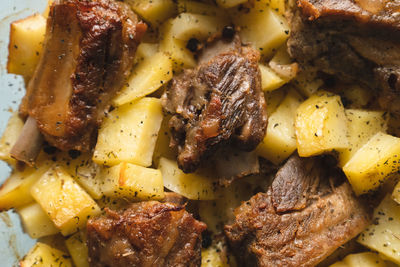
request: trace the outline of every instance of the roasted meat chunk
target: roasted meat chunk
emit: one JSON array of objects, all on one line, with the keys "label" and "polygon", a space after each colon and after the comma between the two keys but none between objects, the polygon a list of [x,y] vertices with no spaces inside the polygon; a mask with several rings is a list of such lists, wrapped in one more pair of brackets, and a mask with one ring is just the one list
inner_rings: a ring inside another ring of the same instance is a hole
[{"label": "roasted meat chunk", "polygon": [[367,204],[356,198],[348,182],[344,181],[341,173],[327,164],[323,158],[301,158],[294,154],[278,172],[270,187],[266,193],[258,193],[235,210],[235,223],[225,226],[225,233],[232,248],[244,266],[314,266],[338,248],[361,232],[371,222]]},{"label": "roasted meat chunk", "polygon": [[289,53],[305,68],[311,67],[328,74],[333,75],[346,82],[354,82],[363,84],[379,97],[379,103],[381,107],[400,114],[400,1],[394,1],[378,0],[374,1],[368,0],[343,0],[339,1],[329,0],[298,0],[292,2],[291,8],[287,15],[291,30],[291,34],[288,41]]},{"label": "roasted meat chunk", "polygon": [[217,38],[209,43],[200,56],[198,66],[194,69],[188,69],[173,79],[163,96],[163,105],[165,110],[173,115],[169,122],[172,135],[170,146],[178,148],[178,165],[185,172],[192,172],[197,168],[201,160],[209,156],[222,144],[232,144],[241,149],[248,151],[254,149],[264,137],[267,123],[265,99],[261,89],[261,81],[260,72],[258,67],[259,53],[248,46],[243,46],[237,34],[232,39]]},{"label": "roasted meat chunk", "polygon": [[26,94],[20,106],[20,113],[25,117],[30,116],[36,120],[37,126],[47,142],[62,150],[88,150],[95,140],[97,128],[102,119],[111,99],[122,86],[130,72],[132,67],[134,54],[142,36],[146,30],[146,25],[138,20],[137,16],[124,3],[111,0],[57,0],[51,6],[48,19],[43,52],[33,76],[28,84]]},{"label": "roasted meat chunk", "polygon": [[106,209],[106,215],[88,221],[87,228],[87,242],[89,253],[89,260],[90,266],[95,266],[112,267],[116,266],[121,267],[172,266],[176,267],[191,266],[200,266],[201,262],[201,245],[202,241],[201,234],[206,228],[205,224],[194,219],[192,215],[187,212],[182,205],[169,202],[162,203],[155,201],[135,203],[125,210],[117,211]]}]

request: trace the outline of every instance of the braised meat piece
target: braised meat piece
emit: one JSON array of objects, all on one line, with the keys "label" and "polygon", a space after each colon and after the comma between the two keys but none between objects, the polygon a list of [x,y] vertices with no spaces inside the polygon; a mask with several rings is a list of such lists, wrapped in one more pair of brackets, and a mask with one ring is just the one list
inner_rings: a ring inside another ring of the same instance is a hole
[{"label": "braised meat piece", "polygon": [[106,215],[94,219],[90,219],[87,224],[87,242],[89,253],[89,260],[90,266],[115,267],[113,266],[124,267],[169,266],[173,267],[194,266],[200,266],[201,262],[201,245],[202,241],[201,234],[206,228],[205,224],[194,219],[192,215],[185,211],[184,206],[172,203],[162,203],[155,201],[133,203],[128,209],[121,211],[115,211],[106,209]]},{"label": "braised meat piece", "polygon": [[305,68],[311,67],[331,75],[333,75],[346,82],[353,82],[360,83],[367,87],[371,88],[372,92],[378,96],[381,107],[400,114],[400,1],[374,0],[343,0],[339,1],[329,0],[298,0],[292,2],[291,10],[287,15],[291,30],[291,34],[288,41],[289,53]]},{"label": "braised meat piece", "polygon": [[43,52],[37,67],[27,87],[27,91],[20,107],[20,113],[25,117],[30,116],[36,120],[37,126],[47,142],[62,150],[88,150],[95,140],[97,128],[109,106],[109,101],[123,85],[132,68],[134,54],[142,36],[146,30],[146,25],[139,21],[137,17],[125,3],[109,0],[57,0],[51,6],[48,19]]},{"label": "braised meat piece", "polygon": [[272,184],[266,193],[258,193],[235,210],[235,223],[225,226],[225,233],[232,248],[244,266],[313,266],[320,262],[340,246],[353,238],[369,225],[370,219],[368,208],[364,202],[356,198],[350,186],[340,172],[327,164],[323,158],[301,158],[294,154],[278,172]]},{"label": "braised meat piece", "polygon": [[192,172],[197,168],[201,160],[211,155],[220,145],[230,143],[235,145],[243,150],[249,151],[255,148],[265,135],[267,120],[265,99],[261,89],[261,78],[258,66],[259,56],[258,52],[247,46],[242,45],[238,35],[230,39],[217,38],[207,45],[199,59],[199,65],[194,69],[187,69],[173,79],[162,98],[164,109],[173,115],[169,122],[169,126],[172,134],[170,146],[178,148],[178,165],[185,172]]}]

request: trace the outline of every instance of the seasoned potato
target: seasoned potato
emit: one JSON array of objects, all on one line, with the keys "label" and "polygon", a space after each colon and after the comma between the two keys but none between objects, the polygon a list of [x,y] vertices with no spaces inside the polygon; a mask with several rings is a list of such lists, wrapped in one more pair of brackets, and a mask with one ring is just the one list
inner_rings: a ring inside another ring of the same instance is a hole
[{"label": "seasoned potato", "polygon": [[42,53],[42,48],[46,27],[46,20],[41,14],[35,14],[24,19],[16,21],[11,24],[10,33],[9,52],[7,66],[8,73],[12,73],[22,75],[26,78],[28,78],[32,76],[38,62],[41,51]]},{"label": "seasoned potato", "polygon": [[399,165],[400,149],[400,138],[395,137],[381,132],[378,132],[353,155],[343,168],[343,170],[346,175],[356,194],[358,195],[370,192],[380,186],[391,175],[399,171],[400,163]]},{"label": "seasoned potato", "polygon": [[19,263],[20,267],[31,267],[35,266],[40,267],[71,267],[73,266],[69,255],[63,252],[44,243],[38,242]]},{"label": "seasoned potato", "polygon": [[269,0],[268,2],[267,0],[267,5],[273,10],[277,12],[278,14],[283,15],[285,14],[285,0]]},{"label": "seasoned potato", "polygon": [[323,84],[324,83],[322,79],[317,78],[317,76],[315,72],[301,72],[296,75],[292,81],[292,84],[296,86],[297,89],[304,95],[308,97],[309,97],[317,92],[318,90]]},{"label": "seasoned potato", "polygon": [[264,93],[266,102],[268,116],[270,116],[277,108],[281,103],[285,97],[287,93],[287,92],[286,88],[283,88],[269,92],[266,92]]},{"label": "seasoned potato", "polygon": [[220,243],[218,244],[214,244],[210,246],[207,248],[203,248],[201,252],[201,267],[227,267],[231,266],[229,265],[227,257],[222,252],[221,244]]},{"label": "seasoned potato", "polygon": [[313,95],[298,107],[295,123],[297,142],[297,147],[299,155],[305,157],[317,155],[329,151],[347,148],[349,145],[347,135],[347,121],[342,103],[339,96],[325,91],[320,91]]},{"label": "seasoned potato", "polygon": [[61,230],[61,233],[66,236],[75,232],[79,229],[84,227],[89,218],[100,213],[100,209],[96,203],[73,179],[64,169],[58,166],[54,166],[48,171],[32,186],[31,191],[33,198],[37,201],[53,222],[56,227]]},{"label": "seasoned potato", "polygon": [[167,19],[174,16],[177,12],[176,7],[174,1],[170,0],[128,0],[126,1],[131,7],[131,8],[147,22],[151,24],[152,26],[156,26]]},{"label": "seasoned potato", "polygon": [[343,90],[344,97],[350,102],[349,105],[353,107],[360,108],[366,106],[370,101],[372,97],[372,94],[371,94],[369,89],[364,88],[358,85],[353,85],[345,88]]},{"label": "seasoned potato", "polygon": [[247,0],[216,0],[217,4],[221,7],[226,8],[230,8],[247,2]]},{"label": "seasoned potato", "polygon": [[339,165],[343,167],[348,161],[357,151],[360,147],[364,144],[373,136],[378,132],[385,132],[387,129],[387,125],[388,117],[385,112],[381,111],[371,111],[356,109],[346,109],[345,113],[348,120],[348,133],[349,147],[345,149],[339,151]]},{"label": "seasoned potato", "polygon": [[18,112],[14,112],[11,116],[0,140],[0,159],[5,161],[10,164],[15,165],[15,160],[11,157],[10,152],[13,146],[17,140],[20,134],[23,127],[24,123],[20,118],[18,115]]},{"label": "seasoned potato", "polygon": [[115,165],[123,162],[127,162],[147,167],[152,164],[152,157],[162,119],[162,109],[160,99],[146,97],[132,103],[121,106],[109,113],[103,122],[100,128],[96,145],[93,157],[93,161],[99,164],[110,165]]},{"label": "seasoned potato", "polygon": [[226,11],[216,6],[209,4],[188,0],[178,0],[178,5],[177,3],[179,13],[189,13],[198,14],[217,17],[222,18],[222,17],[227,18],[227,14]]},{"label": "seasoned potato", "polygon": [[158,167],[160,157],[165,157],[171,159],[175,159],[177,155],[177,148],[172,148],[169,146],[171,133],[170,132],[168,124],[171,117],[170,115],[168,115],[164,116],[159,132],[153,156],[153,161],[156,167]]},{"label": "seasoned potato", "polygon": [[279,164],[290,156],[296,149],[296,144],[295,127],[294,125],[297,109],[303,100],[301,96],[292,88],[288,93],[285,98],[275,111],[269,116],[266,136],[264,138],[257,148],[257,153],[261,156],[266,158],[275,164]]},{"label": "seasoned potato", "polygon": [[28,233],[30,237],[36,239],[41,237],[55,234],[59,232],[59,229],[56,228],[54,224],[43,210],[40,205],[36,203],[33,203],[26,206],[17,209],[17,211],[20,216],[24,230]]},{"label": "seasoned potato", "polygon": [[179,194],[180,194],[189,199],[198,200],[206,200],[215,199],[218,193],[215,180],[207,174],[201,174],[198,172],[186,174],[178,168],[176,161],[165,158],[160,158],[159,164],[159,168],[162,174],[164,182],[164,186],[168,189]]},{"label": "seasoned potato", "polygon": [[362,233],[360,235],[357,241],[362,244],[373,250],[375,250],[383,255],[390,260],[400,265],[400,239],[398,238],[400,235],[400,205],[391,199],[390,195],[387,195],[377,208],[375,209],[373,223]]},{"label": "seasoned potato", "polygon": [[343,260],[347,265],[349,267],[361,267],[359,266],[368,267],[385,267],[386,265],[384,261],[378,255],[378,254],[371,252],[362,252],[364,253],[351,254],[345,257]]},{"label": "seasoned potato", "polygon": [[88,256],[88,248],[86,244],[86,236],[84,232],[80,231],[79,231],[68,238],[65,242],[66,246],[74,264],[77,267],[89,267]]},{"label": "seasoned potato", "polygon": [[159,45],[156,43],[149,43],[141,42],[137,48],[135,55],[135,60],[134,58],[135,64],[141,62],[145,59],[150,57],[157,53],[159,50]]},{"label": "seasoned potato", "polygon": [[294,62],[293,61],[287,51],[287,49],[288,49],[286,45],[282,45],[275,54],[272,59],[268,63],[271,69],[275,71],[286,83],[295,78],[299,70],[298,63]]},{"label": "seasoned potato", "polygon": [[261,74],[261,82],[262,90],[265,91],[272,91],[279,88],[284,85],[287,81],[282,78],[269,67],[265,65],[261,64],[259,64],[259,66]]},{"label": "seasoned potato", "polygon": [[138,199],[142,200],[159,199],[164,198],[164,188],[162,176],[160,170],[148,168],[124,162],[103,171],[101,188],[104,195],[116,198]]},{"label": "seasoned potato", "polygon": [[173,75],[172,70],[172,62],[169,56],[162,52],[159,52],[147,58],[146,58],[134,68],[133,73],[127,82],[127,83],[113,100],[114,106],[119,106],[136,100],[155,91],[165,84],[171,79]]}]

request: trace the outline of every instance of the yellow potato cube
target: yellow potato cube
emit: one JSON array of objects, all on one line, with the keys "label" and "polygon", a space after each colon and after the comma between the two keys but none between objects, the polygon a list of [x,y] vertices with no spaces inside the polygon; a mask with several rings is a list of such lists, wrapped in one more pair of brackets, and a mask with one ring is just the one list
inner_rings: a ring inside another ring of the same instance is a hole
[{"label": "yellow potato cube", "polygon": [[178,149],[169,147],[171,133],[168,124],[171,117],[172,116],[168,115],[164,116],[159,132],[153,156],[153,161],[156,167],[158,167],[160,157],[165,157],[171,159],[175,159],[177,155],[177,150]]},{"label": "yellow potato cube", "polygon": [[91,217],[100,214],[100,209],[96,203],[73,179],[64,169],[58,166],[54,166],[48,171],[32,186],[31,191],[33,198],[37,201],[53,222],[56,227],[61,230],[61,233],[65,236],[73,233],[82,228],[86,225],[86,221]]},{"label": "yellow potato cube", "polygon": [[218,5],[219,6],[223,8],[230,8],[247,2],[247,0],[216,0],[216,1]]},{"label": "yellow potato cube", "polygon": [[374,217],[371,225],[367,227],[365,231],[361,233],[357,240],[358,242],[367,247],[378,252],[386,258],[400,265],[400,238],[398,238],[400,235],[400,205],[391,199],[390,195],[387,195],[374,212]]},{"label": "yellow potato cube", "polygon": [[137,48],[135,55],[135,60],[134,58],[135,63],[141,62],[145,59],[150,57],[157,53],[159,49],[159,47],[157,43],[147,43],[141,42]]},{"label": "yellow potato cube", "polygon": [[261,74],[261,82],[262,90],[265,91],[272,91],[279,88],[288,82],[282,78],[269,67],[265,65],[261,64],[259,64],[259,66]]},{"label": "yellow potato cube", "polygon": [[257,146],[257,153],[261,156],[268,159],[275,164],[279,164],[289,157],[296,149],[296,145],[295,126],[294,126],[297,109],[304,99],[292,88],[278,107],[275,112],[271,114],[268,120],[267,132],[262,142]]},{"label": "yellow potato cube", "polygon": [[28,253],[19,264],[20,267],[61,267],[71,267],[73,266],[69,255],[63,252],[44,243],[38,242]]},{"label": "yellow potato cube", "polygon": [[46,236],[55,234],[59,232],[59,229],[56,228],[54,224],[43,210],[39,204],[33,203],[16,210],[20,216],[24,230],[28,233],[30,237],[35,239]]},{"label": "yellow potato cube", "polygon": [[361,252],[363,253],[351,254],[347,256],[343,259],[343,262],[347,264],[348,267],[386,267],[386,265],[384,261],[378,255],[378,254],[371,252]]},{"label": "yellow potato cube", "polygon": [[163,22],[167,19],[174,16],[177,12],[175,3],[171,0],[127,0],[126,2],[130,5],[133,10],[147,22],[149,22],[152,26],[156,26]]},{"label": "yellow potato cube", "polygon": [[7,66],[8,73],[12,73],[22,75],[26,78],[28,78],[32,76],[38,62],[41,53],[46,27],[46,20],[41,14],[35,14],[24,19],[16,21],[11,24],[10,33],[9,52]]},{"label": "yellow potato cube", "polygon": [[353,155],[343,168],[343,170],[357,195],[367,193],[379,187],[390,175],[399,171],[400,164],[400,138],[395,137],[381,132],[378,132]]},{"label": "yellow potato cube", "polygon": [[65,242],[65,244],[71,257],[73,262],[76,267],[89,267],[88,256],[88,248],[86,244],[86,236],[84,232],[80,231],[79,231],[68,238]]},{"label": "yellow potato cube", "polygon": [[119,107],[111,112],[104,120],[99,131],[98,138],[93,157],[93,161],[99,164],[110,165],[115,165],[123,162],[127,162],[147,167],[152,164],[152,158],[154,149],[162,119],[162,109],[160,99],[146,97],[134,102]]},{"label": "yellow potato cube", "polygon": [[287,92],[286,88],[282,88],[280,89],[264,93],[266,102],[268,116],[270,116],[277,108],[281,103],[285,97],[287,93]]},{"label": "yellow potato cube", "polygon": [[329,151],[347,148],[349,145],[347,135],[347,121],[342,103],[341,104],[340,96],[327,92],[321,91],[313,95],[298,107],[295,121],[295,125],[297,141],[297,148],[300,156],[305,157],[317,155]]},{"label": "yellow potato cube", "polygon": [[119,198],[138,199],[142,200],[159,199],[164,198],[164,186],[161,171],[157,169],[153,169],[140,166],[124,162],[103,171],[102,191],[105,196]]},{"label": "yellow potato cube", "polygon": [[159,164],[159,168],[162,174],[164,182],[164,186],[168,189],[179,194],[180,194],[189,199],[198,200],[208,200],[215,199],[218,193],[217,191],[216,180],[206,174],[201,174],[198,172],[186,174],[181,170],[178,167],[177,163],[173,160],[165,158],[160,158]]},{"label": "yellow potato cube", "polygon": [[129,102],[135,101],[136,100],[155,91],[172,79],[173,74],[172,67],[172,62],[169,56],[162,52],[159,52],[147,58],[146,58],[134,68],[133,72],[127,83],[113,100],[113,102],[116,106],[120,106]]},{"label": "yellow potato cube", "polygon": [[285,14],[285,0],[269,0],[268,2],[267,0],[267,5],[273,10],[277,12],[278,14],[283,15]]},{"label": "yellow potato cube", "polygon": [[201,251],[201,267],[228,267],[230,266],[228,262],[228,260],[225,254],[221,243],[218,243],[208,247],[209,248],[203,248]]},{"label": "yellow potato cube", "polygon": [[22,130],[24,123],[18,115],[18,112],[14,112],[11,116],[0,140],[0,159],[5,161],[10,164],[15,165],[16,160],[11,157],[10,152],[13,146],[17,140]]},{"label": "yellow potato cube", "polygon": [[202,2],[198,2],[189,0],[178,0],[178,12],[181,13],[191,13],[205,15],[217,17],[222,18],[228,18],[226,11],[214,5],[208,4]]},{"label": "yellow potato cube", "polygon": [[339,164],[342,168],[362,145],[363,145],[373,136],[378,132],[385,132],[387,128],[388,117],[385,112],[381,111],[372,111],[353,109],[346,109],[345,113],[348,120],[348,133],[349,147],[343,150],[339,150]]}]

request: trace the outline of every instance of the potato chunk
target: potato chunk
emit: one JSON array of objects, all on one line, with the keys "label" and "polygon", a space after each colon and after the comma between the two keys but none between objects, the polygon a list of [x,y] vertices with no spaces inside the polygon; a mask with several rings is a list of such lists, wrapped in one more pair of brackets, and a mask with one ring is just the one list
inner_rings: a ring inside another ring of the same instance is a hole
[{"label": "potato chunk", "polygon": [[358,242],[367,247],[380,253],[390,260],[400,265],[400,239],[398,238],[400,235],[400,205],[391,199],[389,194],[385,198],[375,210],[374,213],[373,223],[362,232],[357,240]]},{"label": "potato chunk", "polygon": [[201,174],[198,172],[194,173],[186,174],[178,168],[176,161],[165,158],[160,158],[159,165],[163,178],[165,187],[172,191],[182,195],[188,199],[199,200],[206,200],[215,199],[217,196],[217,192],[216,181],[212,178],[206,174]]},{"label": "potato chunk", "polygon": [[385,267],[387,266],[384,260],[379,257],[378,254],[371,252],[361,252],[363,253],[350,254],[343,259],[343,261],[339,261],[329,267],[381,267]]},{"label": "potato chunk", "polygon": [[71,267],[73,266],[69,255],[63,252],[44,243],[38,242],[19,263],[20,267],[49,267],[53,266],[62,267]]},{"label": "potato chunk", "polygon": [[54,166],[48,171],[32,186],[31,191],[32,196],[40,205],[64,236],[71,234],[84,227],[89,217],[97,215],[101,212],[98,206],[94,201],[73,179],[62,167]]},{"label": "potato chunk", "polygon": [[385,112],[381,111],[371,111],[355,109],[346,109],[345,113],[348,120],[348,133],[349,147],[343,150],[339,150],[339,165],[343,167],[362,145],[364,144],[373,136],[378,132],[385,132],[387,129],[387,125],[388,117]]},{"label": "potato chunk", "polygon": [[286,81],[282,78],[269,67],[265,65],[261,64],[259,64],[259,66],[261,74],[261,86],[263,91],[272,91],[284,85],[287,81]]},{"label": "potato chunk", "polygon": [[172,71],[172,64],[171,60],[169,56],[162,52],[159,52],[147,58],[146,58],[134,68],[133,73],[129,79],[126,86],[124,86],[118,94],[113,100],[113,102],[116,106],[120,106],[129,102],[131,102],[136,100],[155,91],[172,79],[173,74]]},{"label": "potato chunk", "polygon": [[142,200],[159,199],[164,198],[164,186],[161,171],[157,169],[153,169],[140,166],[124,162],[103,171],[103,179],[101,188],[104,195],[117,198],[138,199]]},{"label": "potato chunk", "polygon": [[162,119],[162,109],[160,99],[146,97],[134,102],[119,107],[111,112],[104,120],[99,131],[98,138],[93,157],[93,161],[99,164],[110,165],[115,165],[123,162],[127,162],[147,167],[152,164],[152,157]]},{"label": "potato chunk", "polygon": [[227,18],[228,17],[226,11],[214,5],[208,4],[201,2],[194,1],[188,0],[178,0],[178,12],[181,13],[189,13],[198,14],[217,17],[221,18],[223,17]]},{"label": "potato chunk", "polygon": [[327,92],[321,91],[313,95],[298,107],[295,122],[298,152],[300,156],[305,157],[317,155],[329,151],[347,148],[349,144],[347,136],[347,121],[342,103],[341,104],[340,96]]},{"label": "potato chunk", "polygon": [[7,66],[8,73],[12,73],[22,75],[27,78],[32,76],[38,62],[41,51],[42,53],[42,48],[46,27],[46,20],[41,14],[35,14],[24,19],[16,21],[11,24],[10,33],[9,52]]},{"label": "potato chunk", "polygon": [[257,153],[261,156],[266,158],[275,164],[279,164],[290,156],[296,149],[296,145],[295,126],[294,126],[297,109],[303,100],[301,96],[292,88],[288,93],[285,98],[275,111],[275,112],[271,114],[268,120],[267,133],[263,140],[257,148]]},{"label": "potato chunk", "polygon": [[68,238],[65,242],[65,244],[71,256],[73,262],[76,267],[89,267],[88,256],[88,248],[86,244],[86,236],[84,232],[80,231],[79,231]]},{"label": "potato chunk", "polygon": [[22,130],[24,123],[20,118],[18,114],[18,112],[14,112],[11,116],[0,140],[0,159],[5,161],[10,164],[15,165],[16,160],[12,158],[10,154],[11,149],[17,140]]},{"label": "potato chunk", "polygon": [[379,132],[372,137],[369,141],[360,148],[344,166],[343,170],[357,195],[367,193],[377,188],[391,175],[399,171],[400,167],[399,161],[400,157],[400,138]]},{"label": "potato chunk", "polygon": [[28,233],[30,237],[35,239],[46,236],[55,234],[59,232],[59,229],[56,228],[54,224],[43,210],[39,204],[33,203],[16,210],[20,216],[23,226],[24,230]]},{"label": "potato chunk", "polygon": [[150,23],[152,26],[156,26],[163,22],[167,19],[175,15],[177,11],[174,1],[170,0],[129,0],[125,2],[127,2],[136,13],[142,17],[145,21]]}]

